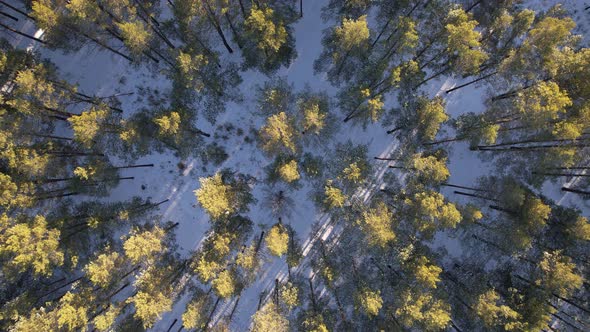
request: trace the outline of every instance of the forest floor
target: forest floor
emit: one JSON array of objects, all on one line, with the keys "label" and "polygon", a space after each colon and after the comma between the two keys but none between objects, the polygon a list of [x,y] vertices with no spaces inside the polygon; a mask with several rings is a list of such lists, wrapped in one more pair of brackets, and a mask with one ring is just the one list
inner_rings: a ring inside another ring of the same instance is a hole
[{"label": "forest floor", "polygon": [[[210,227],[208,217],[203,209],[197,206],[193,191],[199,187],[199,178],[213,175],[218,169],[205,164],[199,159],[180,160],[171,153],[149,155],[138,160],[137,164],[152,163],[156,166],[151,168],[124,170],[122,176],[132,175],[136,178],[132,181],[123,182],[111,192],[110,200],[120,201],[137,195],[155,201],[170,200],[159,208],[163,220],[180,223],[175,229],[179,253],[185,256],[197,249]],[[97,95],[132,92],[133,95],[121,97],[122,107],[128,115],[164,97],[171,86],[166,76],[145,65],[134,67],[124,60],[91,47],[85,47],[80,52],[65,54],[40,48],[41,54],[56,64],[63,78],[78,85],[81,92],[89,91]],[[242,72],[243,83],[239,86],[245,100],[238,104],[230,102],[214,126],[201,119],[196,127],[212,134],[230,157],[219,168],[229,168],[264,179],[264,168],[272,162],[259,151],[252,133],[260,128],[265,119],[256,112],[255,89],[270,78],[255,71]],[[326,0],[304,2],[304,17],[293,26],[298,56],[289,68],[282,68],[274,76],[283,77],[299,91],[307,86],[316,91],[326,91],[332,98],[337,91],[325,78],[314,73],[313,64],[322,50],[322,31],[334,22],[323,22],[320,16]],[[293,227],[304,246],[304,255],[312,252],[318,238],[326,239],[337,236],[337,228],[329,216],[316,209],[309,196],[312,189],[308,184],[288,193],[295,202],[292,215],[283,221]],[[276,278],[286,278],[287,266],[284,259],[268,257],[258,280],[243,291],[231,323],[232,331],[247,331],[252,316],[257,309],[261,293],[271,291]],[[430,82],[425,90],[430,96],[441,95],[446,99],[447,111],[452,118],[466,112],[480,112],[484,110],[484,102],[489,93],[486,86],[471,86],[446,95],[446,90],[460,84],[461,80],[445,77]],[[342,124],[333,144],[351,139],[355,144],[367,144],[370,158],[375,156],[386,157],[396,153],[397,141],[380,124],[370,125],[366,128],[349,124]],[[480,159],[476,152],[468,150],[467,142],[453,144],[449,157],[450,183],[465,185],[474,184],[478,177],[491,171],[491,164]],[[580,34],[590,28],[590,10],[585,10],[590,1],[582,0],[525,0],[526,7],[539,11],[548,8],[558,2],[562,3],[577,22]],[[263,226],[252,233],[257,238],[261,230],[276,223],[264,203],[265,183],[255,185],[253,192],[258,202],[247,215],[257,225]],[[587,217],[590,213],[590,204],[569,193],[564,194],[560,189],[565,183],[561,178],[559,182],[544,184],[543,193],[564,206],[578,205]],[[175,319],[179,320],[189,298],[181,294],[172,311],[164,314],[162,318],[154,327],[153,331],[166,331]],[[376,161],[374,165],[374,176],[369,186],[356,195],[366,199],[379,187],[379,181],[388,168],[388,162]],[[431,244],[439,248],[458,258],[462,252],[458,242],[440,233]],[[228,315],[234,307],[235,298],[218,305],[212,324],[223,315]],[[452,201],[465,202],[463,198],[453,194],[453,190],[444,189],[443,194]],[[294,273],[311,273],[304,258],[302,265]],[[24,47],[31,45],[27,39],[13,39],[14,44]],[[439,133],[439,137],[451,137],[454,133],[447,128]],[[223,61],[239,61],[239,54],[232,54]],[[321,154],[334,146],[317,147],[316,153]],[[20,30],[31,32],[33,25],[24,25]],[[393,107],[394,100],[386,100],[386,107]],[[177,330],[181,323],[176,323],[173,330]],[[243,131],[242,136],[237,133],[238,129]]]}]

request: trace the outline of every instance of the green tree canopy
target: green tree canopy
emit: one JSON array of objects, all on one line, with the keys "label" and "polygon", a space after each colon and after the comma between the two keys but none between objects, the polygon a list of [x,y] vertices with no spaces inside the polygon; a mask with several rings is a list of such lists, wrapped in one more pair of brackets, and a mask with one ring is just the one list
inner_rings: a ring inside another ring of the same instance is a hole
[{"label": "green tree canopy", "polygon": [[10,271],[21,273],[30,269],[37,276],[50,276],[53,272],[53,268],[61,265],[64,261],[64,255],[59,246],[60,230],[48,228],[47,220],[42,216],[37,216],[27,222],[14,224],[0,234],[0,255],[9,258],[9,261],[4,264],[5,270],[11,274]]}]

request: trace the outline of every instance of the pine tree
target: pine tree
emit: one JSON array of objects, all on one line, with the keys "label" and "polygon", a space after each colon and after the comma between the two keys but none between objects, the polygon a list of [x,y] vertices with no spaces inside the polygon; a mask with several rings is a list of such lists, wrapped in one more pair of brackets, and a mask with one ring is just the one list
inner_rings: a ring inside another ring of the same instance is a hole
[{"label": "pine tree", "polygon": [[6,209],[21,207],[28,207],[34,204],[33,199],[31,195],[33,191],[31,184],[23,183],[15,183],[12,178],[8,175],[0,173],[0,183],[2,190],[0,193],[0,206]]},{"label": "pine tree", "polygon": [[271,8],[265,7],[260,8],[254,7],[250,11],[250,15],[245,21],[245,27],[250,37],[258,40],[257,46],[264,54],[277,53],[286,41],[287,37],[287,32],[284,26],[275,24],[272,19],[275,11]]},{"label": "pine tree", "polygon": [[73,330],[82,329],[86,326],[88,319],[87,314],[86,303],[84,303],[85,299],[78,295],[68,292],[59,300],[59,307],[57,311],[57,324],[59,328],[64,328],[68,330]]},{"label": "pine tree", "polygon": [[211,300],[206,294],[199,294],[188,304],[186,309],[182,316],[183,327],[190,329],[199,328],[203,328],[207,320],[211,305]]},{"label": "pine tree", "polygon": [[368,288],[361,288],[356,295],[356,300],[364,313],[371,317],[377,316],[383,304],[383,301],[380,294],[380,291],[374,291]]},{"label": "pine tree", "polygon": [[18,317],[16,324],[12,327],[12,331],[17,332],[40,331],[50,331],[57,328],[55,321],[55,312],[47,312],[45,308],[42,307],[38,309],[33,307],[28,317],[23,315],[23,316]]},{"label": "pine tree", "polygon": [[224,176],[220,173],[216,173],[213,177],[199,179],[201,187],[194,191],[198,201],[210,216],[214,220],[218,220],[223,217],[229,217],[238,212],[246,211],[248,205],[253,199],[249,192],[250,188],[244,179],[240,175],[231,179],[228,174]]},{"label": "pine tree", "polygon": [[566,108],[572,105],[572,102],[565,91],[562,91],[556,83],[550,81],[548,82],[542,82],[534,86],[519,93],[515,100],[515,106],[517,111],[523,115],[523,122],[537,128],[541,127],[551,120],[557,119],[560,113],[565,112]]},{"label": "pine tree", "polygon": [[300,289],[295,285],[290,282],[281,285],[279,292],[280,301],[286,306],[289,311],[293,310],[296,306],[300,305]]},{"label": "pine tree", "polygon": [[268,248],[271,254],[280,257],[288,251],[289,239],[289,235],[285,227],[281,223],[277,223],[270,230],[266,236],[265,241]]},{"label": "pine tree", "polygon": [[135,307],[135,312],[134,316],[143,322],[143,327],[147,329],[153,326],[156,321],[161,318],[161,313],[172,310],[172,299],[163,292],[149,292],[139,291],[137,294],[127,300],[128,303],[133,303]]},{"label": "pine tree", "polygon": [[22,273],[30,269],[37,277],[44,276],[51,276],[53,272],[53,268],[62,265],[64,261],[64,254],[59,248],[60,230],[48,228],[48,224],[46,220],[43,216],[38,215],[29,221],[12,225],[6,229],[0,235],[2,245],[0,247],[0,255],[10,258],[4,265],[5,272],[10,276],[17,276],[13,273]]},{"label": "pine tree", "polygon": [[500,296],[494,289],[485,292],[478,297],[476,305],[474,306],[474,310],[484,323],[486,327],[491,328],[497,326],[503,327],[506,331],[518,330],[522,328],[522,324],[519,323],[520,315],[507,305],[499,304]]},{"label": "pine tree", "polygon": [[321,315],[320,315],[308,317],[303,321],[302,325],[305,330],[311,332],[328,332],[330,331],[324,322],[323,318]]},{"label": "pine tree", "polygon": [[427,257],[423,256],[419,256],[412,259],[408,264],[407,268],[412,271],[417,282],[424,287],[433,289],[437,288],[437,284],[440,280],[440,276],[442,269],[435,265],[430,263],[430,261]]},{"label": "pine tree", "polygon": [[88,278],[94,285],[105,288],[116,280],[114,277],[119,273],[117,273],[123,263],[119,254],[115,251],[109,252],[107,249],[106,253],[98,255],[95,260],[86,265],[85,270]]},{"label": "pine tree", "polygon": [[570,235],[571,236],[577,239],[582,240],[588,241],[590,238],[590,223],[587,218],[580,216],[576,219],[576,220],[575,224],[568,231]]},{"label": "pine tree", "polygon": [[236,286],[234,278],[230,270],[224,270],[218,274],[216,278],[212,282],[212,286],[215,292],[219,297],[223,298],[227,298],[233,296],[236,291]]},{"label": "pine tree", "polygon": [[300,178],[300,175],[298,171],[298,165],[295,159],[290,161],[284,164],[279,167],[278,172],[281,178],[286,182],[290,183],[296,181]]},{"label": "pine tree", "polygon": [[70,117],[68,120],[70,123],[74,132],[74,139],[79,142],[84,146],[88,148],[95,147],[98,140],[102,138],[105,133],[117,131],[119,127],[111,111],[107,108],[103,106],[98,106],[90,109],[77,116]]},{"label": "pine tree", "polygon": [[430,293],[418,293],[411,291],[406,291],[401,295],[400,306],[395,312],[399,319],[405,326],[412,327],[417,327],[429,331],[437,331],[443,329],[449,325],[451,319],[450,312],[450,306],[441,300],[434,298]]},{"label": "pine tree", "polygon": [[166,234],[165,230],[157,226],[152,229],[139,232],[135,231],[125,241],[123,245],[125,252],[125,254],[133,264],[144,263],[149,263],[153,261],[157,255],[163,252],[165,248],[164,238]]},{"label": "pine tree", "polygon": [[102,332],[105,331],[109,331],[115,323],[116,319],[121,313],[121,309],[117,306],[112,306],[101,314],[95,317],[92,322],[94,326],[97,330]]},{"label": "pine tree", "polygon": [[334,186],[332,181],[328,180],[324,188],[324,193],[325,197],[323,201],[324,204],[327,209],[339,208],[343,207],[346,200],[347,200],[347,196],[343,194],[342,190]]},{"label": "pine tree", "polygon": [[303,109],[303,122],[302,126],[305,133],[312,133],[318,136],[322,130],[325,126],[326,114],[320,110],[320,106],[316,103],[314,103]]},{"label": "pine tree", "polygon": [[326,35],[323,41],[325,48],[319,58],[314,65],[314,69],[318,72],[322,71],[326,71],[329,79],[333,84],[337,84],[348,79],[352,76],[351,68],[357,63],[366,57],[369,44],[370,31],[367,22],[367,16],[363,15],[356,19],[343,18],[341,25],[336,27]]},{"label": "pine tree", "polygon": [[181,119],[178,112],[172,112],[168,115],[163,115],[154,119],[154,123],[155,122],[159,129],[158,134],[162,136],[172,136],[178,133],[180,126]]},{"label": "pine tree", "polygon": [[420,182],[426,184],[437,184],[445,182],[450,177],[450,173],[446,166],[447,159],[443,157],[440,159],[433,155],[425,156],[422,154],[414,154],[409,162],[411,169],[416,173],[411,175],[418,177],[417,178]]},{"label": "pine tree", "polygon": [[294,128],[292,121],[285,112],[281,112],[271,116],[267,120],[266,125],[261,128],[259,133],[261,142],[262,149],[269,154],[290,153],[295,153],[297,150],[297,134]]},{"label": "pine tree", "polygon": [[396,235],[393,230],[394,214],[392,213],[384,202],[378,202],[375,207],[363,212],[361,219],[357,222],[365,233],[368,240],[369,245],[378,247],[384,249],[396,239]]},{"label": "pine tree", "polygon": [[417,193],[411,198],[405,199],[405,203],[409,206],[412,211],[411,213],[415,216],[413,220],[414,226],[417,231],[426,235],[430,235],[436,230],[440,228],[454,228],[462,219],[461,214],[453,203],[444,202],[444,196],[437,192],[427,191]]},{"label": "pine tree", "polygon": [[432,141],[436,136],[442,123],[449,119],[445,111],[444,99],[437,97],[435,99],[429,100],[423,98],[419,99],[416,111],[417,125],[419,132],[419,136],[425,141]]},{"label": "pine tree", "polygon": [[461,9],[456,9],[449,12],[445,28],[447,36],[447,47],[446,51],[452,56],[452,65],[459,74],[465,75],[477,73],[483,62],[487,60],[488,56],[481,48],[480,41],[481,37],[481,33],[476,30],[477,21],[470,19],[469,15]]},{"label": "pine tree", "polygon": [[129,21],[116,24],[120,31],[121,31],[121,35],[130,51],[136,56],[141,56],[141,54],[148,50],[151,37],[143,22],[139,20],[135,20],[133,21]]},{"label": "pine tree", "polygon": [[289,320],[284,317],[279,311],[274,303],[268,303],[255,313],[252,319],[253,320],[252,324],[251,331],[262,332],[285,332],[289,331]]},{"label": "pine tree", "polygon": [[205,257],[201,256],[198,260],[195,266],[195,271],[202,282],[206,283],[213,279],[217,274],[223,270],[223,266],[221,266],[218,262],[214,261],[208,261]]},{"label": "pine tree", "polygon": [[555,293],[563,297],[569,297],[574,291],[582,286],[583,278],[574,272],[575,264],[571,262],[571,258],[562,255],[560,251],[553,252],[543,252],[543,259],[539,262],[538,271],[539,277],[535,283],[551,293]]}]

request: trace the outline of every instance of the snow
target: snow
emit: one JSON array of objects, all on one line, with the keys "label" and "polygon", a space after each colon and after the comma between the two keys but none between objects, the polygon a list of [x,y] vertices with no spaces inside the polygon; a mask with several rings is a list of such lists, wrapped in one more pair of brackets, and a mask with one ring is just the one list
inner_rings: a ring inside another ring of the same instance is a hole
[{"label": "snow", "polygon": [[[198,248],[210,226],[207,214],[197,205],[193,191],[199,187],[198,179],[215,173],[217,169],[232,168],[260,179],[264,178],[264,169],[271,161],[260,153],[255,144],[243,141],[251,128],[258,129],[264,119],[256,114],[254,90],[270,78],[252,70],[242,73],[243,82],[240,87],[245,100],[241,103],[228,103],[226,112],[218,118],[218,124],[229,123],[244,130],[244,136],[230,136],[223,144],[229,157],[219,168],[205,167],[199,159],[182,160],[186,167],[182,172],[177,166],[179,160],[170,153],[154,154],[138,159],[136,164],[155,163],[153,168],[122,170],[122,176],[134,176],[136,180],[123,182],[110,193],[113,200],[123,200],[138,195],[156,202],[170,200],[159,208],[163,221],[179,222],[179,226],[175,228],[179,253],[185,257]],[[126,116],[148,104],[146,98],[137,94],[138,86],[147,86],[164,94],[170,89],[170,83],[163,74],[155,72],[150,65],[132,66],[125,59],[88,45],[78,52],[65,54],[40,48],[42,54],[58,65],[62,78],[79,85],[81,92],[104,96],[121,92],[137,92],[132,96],[119,97]],[[304,1],[304,17],[293,25],[298,56],[288,68],[280,69],[276,76],[285,77],[298,91],[309,85],[313,91],[326,91],[332,98],[337,91],[320,75],[314,75],[313,64],[322,50],[322,31],[334,23],[320,20],[321,9],[328,1]],[[318,238],[325,240],[338,235],[338,229],[329,215],[317,210],[307,196],[313,185],[307,184],[290,194],[296,203],[294,213],[284,221],[292,226],[302,241],[305,256],[313,251]],[[256,281],[242,292],[237,310],[231,323],[232,331],[246,331],[257,308],[260,294],[265,290],[268,295],[276,279],[282,280],[288,275],[285,259],[269,258]],[[454,118],[466,112],[480,113],[484,110],[485,86],[473,85],[449,94],[444,91],[464,82],[455,79],[442,77],[429,83],[423,90],[431,96],[440,95],[446,99],[448,114]],[[474,184],[478,177],[492,171],[490,164],[479,159],[477,153],[469,150],[467,142],[453,143],[449,157],[450,183],[469,186]],[[354,143],[368,144],[370,156],[388,157],[396,151],[399,143],[379,125],[369,125],[367,129],[345,124],[334,141],[353,139]],[[561,185],[547,184],[543,188],[543,193],[562,205],[583,207],[585,214],[589,215],[590,207],[574,195],[561,192]],[[175,330],[180,324],[180,317],[189,299],[186,293],[180,295],[172,310],[164,314],[154,327],[153,331],[166,331],[176,318]],[[255,224],[271,225],[276,223],[262,203],[264,184],[258,184],[253,191],[259,203],[247,214]],[[581,32],[589,27],[590,12],[583,10],[590,1],[566,0],[563,5],[573,13]],[[375,165],[375,175],[371,184],[355,196],[367,202],[379,185],[385,172],[390,172],[387,162],[377,161]],[[462,249],[458,239],[439,233],[431,245],[443,249],[456,258],[461,257]],[[235,304],[235,299],[219,303],[212,324],[224,315],[228,315]],[[525,6],[535,10],[548,9],[555,1],[526,1]],[[451,189],[443,188],[443,192],[450,200],[465,204],[465,198],[453,194]],[[29,20],[18,29],[40,36],[42,31],[36,31]],[[30,46],[31,42],[23,37],[15,36],[12,43],[20,47]],[[216,129],[201,118],[196,126],[212,133]],[[305,260],[293,273],[307,273]],[[227,57],[226,61],[238,61],[239,57],[235,54]],[[314,222],[320,225],[318,233],[311,233]],[[327,154],[329,147],[318,148],[318,154]],[[261,229],[254,229],[253,236],[258,237]],[[452,137],[452,131],[438,137]]]}]

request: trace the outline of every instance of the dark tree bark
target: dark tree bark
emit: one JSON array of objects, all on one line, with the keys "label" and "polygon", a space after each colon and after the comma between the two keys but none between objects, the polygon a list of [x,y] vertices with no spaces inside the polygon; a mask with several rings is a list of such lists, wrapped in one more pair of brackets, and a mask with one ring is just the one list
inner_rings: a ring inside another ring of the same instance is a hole
[{"label": "dark tree bark", "polygon": [[234,36],[236,42],[239,48],[242,49],[243,47],[243,45],[241,41],[241,38],[238,32],[234,26],[228,13],[226,11],[225,16],[225,17],[232,32]]},{"label": "dark tree bark", "polygon": [[303,0],[300,0],[300,18],[303,18]]},{"label": "dark tree bark", "polygon": [[495,71],[491,73],[480,77],[471,81],[458,86],[445,91],[447,94],[451,92],[455,91],[473,84],[495,75],[499,72]]},{"label": "dark tree bark", "polygon": [[546,176],[559,177],[590,177],[590,174],[581,174],[561,173],[550,173],[538,172],[534,171],[531,173],[538,175]]},{"label": "dark tree bark", "polygon": [[470,187],[465,186],[457,185],[446,183],[441,183],[442,186],[452,187],[457,188],[469,190],[475,191],[486,192],[492,192],[489,190],[487,190]]},{"label": "dark tree bark", "polygon": [[209,0],[204,0],[207,10],[207,16],[210,22],[214,27],[216,31],[222,40],[223,44],[230,54],[233,53],[233,49],[230,46],[221,28],[221,26],[218,20],[216,19],[208,1]]},{"label": "dark tree bark", "polygon": [[2,15],[14,21],[18,21],[18,18],[2,11],[0,11],[0,15]]},{"label": "dark tree bark", "polygon": [[583,195],[590,195],[590,191],[584,191],[576,189],[569,188],[565,187],[562,187],[561,190],[563,191],[570,192]]},{"label": "dark tree bark", "polygon": [[460,195],[474,197],[474,198],[478,198],[486,200],[494,201],[495,202],[499,202],[499,200],[494,198],[487,197],[474,194],[458,191],[453,191],[453,193]]},{"label": "dark tree bark", "polygon": [[11,27],[4,24],[5,23],[0,22],[0,27],[2,27],[11,32],[25,37],[38,42],[46,45],[47,43],[47,42],[43,40],[38,38],[19,31]]}]

